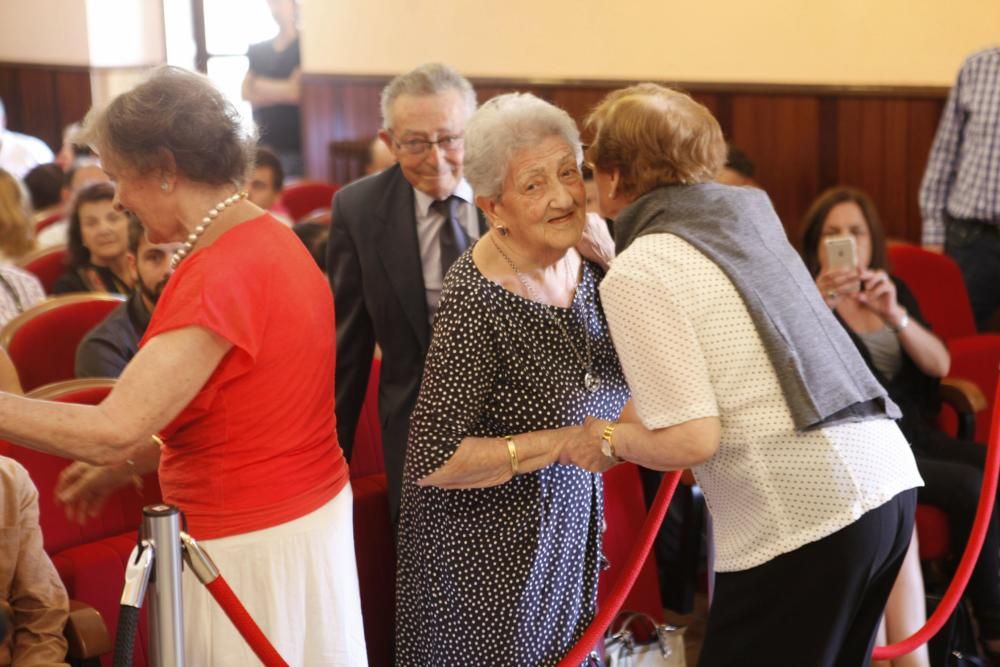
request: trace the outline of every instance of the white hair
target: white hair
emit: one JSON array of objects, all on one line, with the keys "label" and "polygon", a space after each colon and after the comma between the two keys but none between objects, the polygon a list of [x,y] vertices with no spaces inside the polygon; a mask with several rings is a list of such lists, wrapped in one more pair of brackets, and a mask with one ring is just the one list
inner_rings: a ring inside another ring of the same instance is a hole
[{"label": "white hair", "polygon": [[407,73],[397,76],[386,85],[381,94],[381,110],[384,128],[390,131],[393,127],[392,108],[395,100],[402,95],[421,96],[430,96],[452,91],[460,92],[466,103],[468,116],[475,111],[477,102],[475,92],[470,82],[449,66],[438,63],[431,63],[422,65]]},{"label": "white hair", "polygon": [[529,93],[510,93],[495,97],[485,103],[473,114],[466,128],[463,173],[477,195],[493,199],[501,194],[509,162],[514,153],[526,147],[535,145],[552,136],[561,137],[574,151],[578,166],[582,161],[582,148],[579,131],[576,124],[567,112]]}]

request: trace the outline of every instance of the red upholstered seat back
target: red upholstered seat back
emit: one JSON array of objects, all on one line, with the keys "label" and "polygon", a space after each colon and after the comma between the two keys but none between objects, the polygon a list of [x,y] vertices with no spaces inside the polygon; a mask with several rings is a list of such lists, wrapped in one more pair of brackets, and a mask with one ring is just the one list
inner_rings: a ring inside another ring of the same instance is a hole
[{"label": "red upholstered seat back", "polygon": [[20,267],[38,277],[46,293],[51,295],[53,286],[66,269],[66,263],[68,252],[65,246],[55,246],[37,251],[23,258],[19,263]]},{"label": "red upholstered seat back", "polygon": [[952,362],[949,376],[967,379],[975,383],[986,397],[987,407],[976,414],[976,429],[975,438],[977,442],[985,443],[988,439],[992,415],[995,408],[996,397],[992,389],[997,385],[998,373],[1000,373],[1000,334],[980,334],[947,340],[947,346],[951,355]]},{"label": "red upholstered seat back", "polygon": [[23,388],[28,391],[46,384],[74,378],[75,374],[74,364],[77,346],[87,332],[98,324],[125,299],[120,295],[93,293],[81,293],[50,298],[29,309],[6,324],[0,332],[0,342],[7,350],[18,372]]},{"label": "red upholstered seat back", "polygon": [[395,557],[394,532],[389,517],[385,475],[379,474],[352,479],[355,546],[362,611],[369,663],[370,667],[391,667],[392,646],[394,638],[395,588]]},{"label": "red upholstered seat back", "polygon": [[[637,539],[647,515],[647,510],[638,469],[633,463],[622,463],[603,474],[604,483],[606,531],[603,540],[603,551],[611,566],[602,573],[599,581],[598,606],[602,603],[624,571],[629,553]],[[622,609],[644,612],[660,622],[664,620],[659,581],[653,553],[651,549],[625,602]]]},{"label": "red upholstered seat back", "polygon": [[295,222],[299,221],[310,213],[316,210],[330,207],[333,196],[339,188],[337,185],[315,181],[301,181],[292,185],[285,187],[281,196],[281,203]]},{"label": "red upholstered seat back", "polygon": [[62,212],[56,212],[46,217],[35,223],[35,233],[36,235],[48,227],[67,218]]},{"label": "red upholstered seat back", "polygon": [[890,272],[905,282],[918,300],[922,313],[936,334],[946,342],[953,338],[976,334],[974,320],[964,280],[957,264],[949,256],[931,252],[915,246],[903,244],[894,244],[889,247]]},{"label": "red upholstered seat back", "polygon": [[382,445],[382,436],[378,408],[378,391],[380,372],[380,359],[374,358],[372,364],[365,399],[356,428],[350,463],[351,479],[371,475],[381,474],[385,472]]},{"label": "red upholstered seat back", "polygon": [[952,555],[950,540],[950,530],[948,518],[944,511],[935,506],[918,503],[915,517],[920,560],[940,560]]},{"label": "red upholstered seat back", "polygon": [[[98,515],[82,526],[67,519],[63,508],[55,499],[56,482],[61,471],[71,463],[67,459],[16,446],[0,440],[0,453],[18,461],[26,468],[39,491],[40,519],[47,553],[54,554],[71,547],[95,541],[105,537],[136,530],[141,522],[142,506],[161,501],[158,479],[154,473],[145,478],[142,494],[131,488],[121,489],[108,500]],[[33,397],[65,402],[95,405],[101,402],[113,386],[113,379],[63,382],[61,386],[54,385],[37,394],[28,394]]]}]

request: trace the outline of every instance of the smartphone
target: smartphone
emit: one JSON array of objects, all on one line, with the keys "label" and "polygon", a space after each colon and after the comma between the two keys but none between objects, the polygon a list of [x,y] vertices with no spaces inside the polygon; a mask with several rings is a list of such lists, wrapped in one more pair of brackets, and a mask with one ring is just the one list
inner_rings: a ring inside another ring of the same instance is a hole
[{"label": "smartphone", "polygon": [[[852,235],[837,236],[827,237],[824,241],[826,251],[828,267],[832,269],[844,268],[851,269],[857,269],[857,251],[855,239]],[[860,282],[848,291],[855,292],[860,291],[861,287]]]}]

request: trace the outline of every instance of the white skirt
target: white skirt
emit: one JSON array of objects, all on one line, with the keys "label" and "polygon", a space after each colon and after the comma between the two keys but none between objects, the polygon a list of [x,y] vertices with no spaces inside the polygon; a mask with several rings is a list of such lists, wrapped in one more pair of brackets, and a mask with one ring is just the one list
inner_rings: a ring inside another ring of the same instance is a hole
[{"label": "white skirt", "polygon": [[[367,661],[353,538],[352,493],[349,483],[334,499],[308,515],[271,528],[223,538],[200,541],[237,597],[285,661],[292,667],[367,666]],[[182,579],[187,664],[193,667],[247,667],[261,664],[208,591],[186,567]]]}]

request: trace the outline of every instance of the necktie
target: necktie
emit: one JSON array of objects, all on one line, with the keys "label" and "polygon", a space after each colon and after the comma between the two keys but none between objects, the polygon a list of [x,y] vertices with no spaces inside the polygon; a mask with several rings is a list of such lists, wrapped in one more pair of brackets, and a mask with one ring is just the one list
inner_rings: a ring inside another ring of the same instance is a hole
[{"label": "necktie", "polygon": [[468,239],[464,230],[459,222],[460,205],[463,201],[458,197],[453,195],[444,200],[438,200],[432,203],[432,208],[444,217],[444,222],[441,226],[439,236],[440,255],[442,280],[453,263],[468,246]]}]

